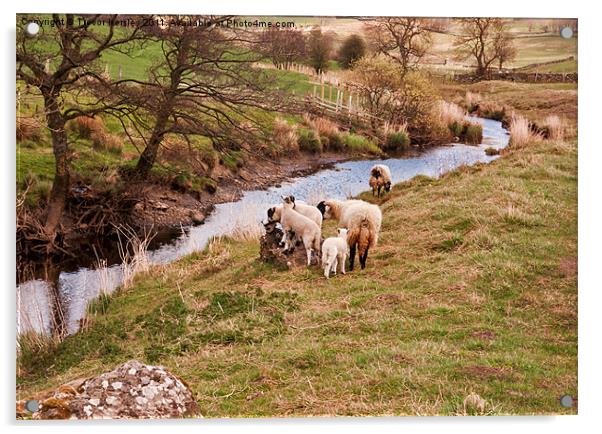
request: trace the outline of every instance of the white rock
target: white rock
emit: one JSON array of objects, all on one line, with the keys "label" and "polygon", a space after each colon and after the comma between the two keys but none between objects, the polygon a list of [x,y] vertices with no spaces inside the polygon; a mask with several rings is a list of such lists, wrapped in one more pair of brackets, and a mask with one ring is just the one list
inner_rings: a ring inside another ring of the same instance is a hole
[{"label": "white rock", "polygon": [[121,389],[123,383],[121,382],[114,382],[110,385],[114,388],[113,389],[117,390]]},{"label": "white rock", "polygon": [[98,406],[100,403],[100,399],[96,398],[93,398],[89,400],[89,403],[94,406]]}]

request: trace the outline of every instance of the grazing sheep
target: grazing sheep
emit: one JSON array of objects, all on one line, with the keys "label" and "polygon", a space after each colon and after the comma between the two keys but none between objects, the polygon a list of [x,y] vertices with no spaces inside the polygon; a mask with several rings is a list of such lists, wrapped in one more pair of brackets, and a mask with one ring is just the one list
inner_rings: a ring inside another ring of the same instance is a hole
[{"label": "grazing sheep", "polygon": [[345,274],[345,262],[348,249],[347,246],[347,228],[337,228],[338,236],[336,237],[330,237],[326,239],[322,245],[322,265],[324,268],[324,276],[328,279],[332,270],[336,276],[337,266],[340,263],[340,269],[342,274]]},{"label": "grazing sheep", "polygon": [[382,213],[378,206],[359,200],[349,200],[345,201],[333,200],[327,200],[319,203],[317,207],[323,212],[325,219],[337,219],[340,227],[346,227],[348,230],[347,242],[350,249],[349,254],[349,271],[353,270],[356,250],[358,251],[361,268],[364,270],[369,249],[375,247],[377,243],[382,221]]},{"label": "grazing sheep", "polygon": [[311,265],[312,248],[319,257],[321,239],[321,229],[315,222],[299,213],[294,210],[294,202],[289,198],[283,197],[284,202],[281,209],[280,223],[284,234],[282,240],[286,251],[290,245],[291,235],[299,237],[302,241],[307,253],[307,265]]},{"label": "grazing sheep", "polygon": [[373,197],[376,190],[378,193],[379,198],[381,194],[381,188],[384,188],[385,193],[390,191],[392,179],[390,170],[388,166],[383,164],[375,164],[371,169],[371,175],[369,180],[369,184],[372,189]]}]

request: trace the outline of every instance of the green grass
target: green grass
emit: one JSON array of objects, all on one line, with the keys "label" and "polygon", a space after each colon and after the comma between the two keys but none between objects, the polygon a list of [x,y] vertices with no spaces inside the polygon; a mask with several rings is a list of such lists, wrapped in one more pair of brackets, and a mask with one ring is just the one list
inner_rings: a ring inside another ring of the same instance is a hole
[{"label": "green grass", "polygon": [[[463,399],[472,391],[487,400],[486,414],[525,414],[576,413],[559,405],[558,400],[562,394],[577,395],[577,294],[576,279],[577,235],[577,143],[544,143],[513,151],[490,164],[462,168],[437,180],[422,176],[396,186],[380,203],[384,218],[379,244],[370,254],[367,268],[326,280],[317,267],[284,271],[258,261],[258,242],[215,241],[209,249],[137,277],[133,286],[93,305],[88,327],[60,343],[34,352],[24,339],[17,380],[19,397],[24,398],[74,378],[90,376],[114,368],[116,364],[132,358],[163,365],[189,382],[205,417],[401,414],[461,414]],[[325,222],[324,236],[335,233],[335,222]],[[368,192],[361,198],[374,200]]]}]

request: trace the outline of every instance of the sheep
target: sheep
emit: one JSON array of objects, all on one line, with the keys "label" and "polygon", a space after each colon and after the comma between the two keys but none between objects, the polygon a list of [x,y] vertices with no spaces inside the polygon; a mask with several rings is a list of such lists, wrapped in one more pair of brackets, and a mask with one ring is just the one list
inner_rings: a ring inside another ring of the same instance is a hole
[{"label": "sheep", "polygon": [[382,219],[382,213],[378,206],[359,200],[349,200],[345,201],[333,200],[327,200],[319,203],[317,206],[323,213],[325,219],[337,219],[340,227],[346,227],[348,230],[347,240],[349,248],[349,271],[353,270],[356,251],[358,251],[361,268],[365,268],[367,258],[369,249],[377,245]]},{"label": "sheep", "polygon": [[[322,225],[323,218],[322,214],[318,208],[309,205],[303,201],[295,200],[294,196],[286,196],[293,204],[293,209],[300,214],[314,221],[320,228]],[[273,221],[279,222],[281,218],[282,204],[271,207],[267,210],[268,220]]]},{"label": "sheep", "polygon": [[336,274],[337,270],[337,265],[340,264],[340,269],[342,274],[345,274],[345,262],[348,248],[347,247],[347,228],[337,228],[338,236],[336,237],[330,237],[325,240],[322,245],[322,265],[324,268],[324,276],[328,279],[332,270]]},{"label": "sheep", "polygon": [[301,239],[306,250],[307,256],[307,266],[311,265],[312,249],[316,251],[319,258],[321,238],[321,229],[315,222],[303,215],[297,212],[293,209],[294,203],[290,198],[282,196],[284,201],[281,210],[280,222],[283,232],[283,236],[282,240],[285,250],[288,250],[291,237],[291,232]]},{"label": "sheep", "polygon": [[379,198],[381,194],[381,188],[384,188],[385,193],[390,191],[392,179],[390,170],[388,166],[383,164],[375,164],[371,169],[371,175],[369,180],[369,184],[372,189],[373,197],[376,190],[378,193]]}]

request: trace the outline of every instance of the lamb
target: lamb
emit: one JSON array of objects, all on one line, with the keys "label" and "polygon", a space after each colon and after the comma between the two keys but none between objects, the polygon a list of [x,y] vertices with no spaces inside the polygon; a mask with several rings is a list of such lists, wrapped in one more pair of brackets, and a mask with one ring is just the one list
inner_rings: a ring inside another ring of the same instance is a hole
[{"label": "lamb", "polygon": [[338,237],[330,237],[325,240],[322,245],[322,265],[324,268],[324,276],[328,279],[332,270],[336,276],[337,266],[340,263],[340,269],[342,274],[345,274],[345,262],[348,248],[347,247],[347,228],[337,228]]},{"label": "lamb", "polygon": [[[287,196],[288,199],[293,202],[293,209],[300,214],[312,220],[320,227],[322,226],[323,217],[322,214],[318,208],[309,205],[302,201],[295,200],[294,196]],[[269,221],[275,221],[279,222],[281,219],[281,214],[283,205],[277,205],[268,209],[267,213]]]},{"label": "lamb", "polygon": [[282,196],[284,201],[281,210],[280,221],[283,232],[282,242],[284,242],[284,249],[288,250],[292,232],[293,234],[301,239],[306,250],[307,256],[307,265],[311,265],[312,248],[319,257],[321,239],[321,229],[315,222],[303,215],[297,212],[293,209],[294,203],[290,198]]},{"label": "lamb", "polygon": [[378,206],[359,200],[349,200],[345,201],[333,200],[327,200],[319,203],[317,206],[323,213],[325,219],[337,219],[340,227],[346,227],[348,230],[347,240],[349,248],[349,271],[353,270],[356,251],[358,251],[361,268],[365,268],[367,258],[369,249],[377,245],[382,219],[382,213]]},{"label": "lamb", "polygon": [[392,179],[390,170],[388,166],[383,164],[375,164],[371,169],[371,175],[369,180],[369,184],[372,189],[373,197],[376,190],[378,193],[379,198],[381,194],[381,188],[384,188],[385,193],[390,191]]}]

